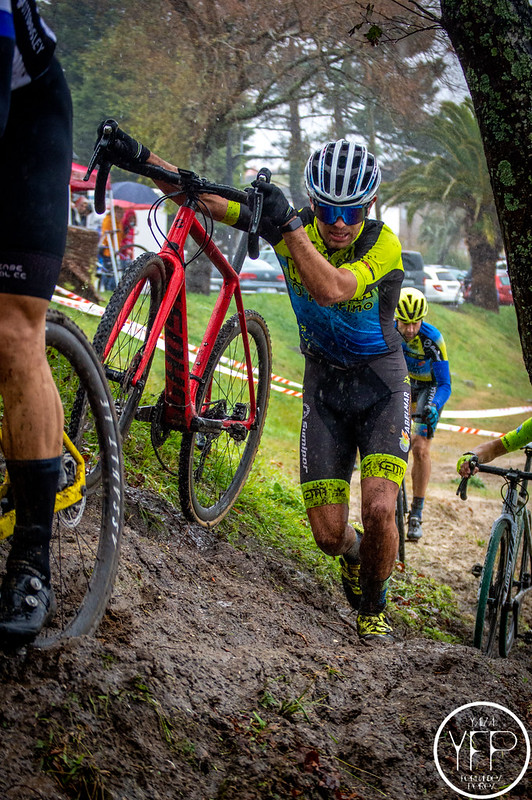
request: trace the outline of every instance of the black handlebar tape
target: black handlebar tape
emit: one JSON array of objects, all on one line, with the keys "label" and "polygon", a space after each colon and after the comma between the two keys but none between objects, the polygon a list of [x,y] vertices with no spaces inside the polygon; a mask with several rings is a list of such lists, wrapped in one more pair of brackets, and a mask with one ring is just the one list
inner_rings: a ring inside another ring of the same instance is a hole
[{"label": "black handlebar tape", "polygon": [[467,487],[469,478],[464,476],[461,480],[458,488],[456,494],[459,495],[462,500],[467,500]]},{"label": "black handlebar tape", "polygon": [[101,162],[97,173],[94,194],[94,206],[96,213],[103,214],[106,209],[106,192],[107,182],[111,166],[111,162],[104,161]]}]

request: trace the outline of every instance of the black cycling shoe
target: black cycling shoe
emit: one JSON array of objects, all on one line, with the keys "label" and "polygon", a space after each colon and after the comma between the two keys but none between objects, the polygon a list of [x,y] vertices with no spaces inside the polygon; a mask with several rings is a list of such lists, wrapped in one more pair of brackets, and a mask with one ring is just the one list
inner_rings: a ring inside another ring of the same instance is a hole
[{"label": "black cycling shoe", "polygon": [[41,576],[29,566],[24,570],[19,568],[15,571],[9,571],[4,577],[0,592],[0,642],[12,645],[21,645],[32,641],[52,618],[57,608],[54,593],[52,587],[46,584]]}]

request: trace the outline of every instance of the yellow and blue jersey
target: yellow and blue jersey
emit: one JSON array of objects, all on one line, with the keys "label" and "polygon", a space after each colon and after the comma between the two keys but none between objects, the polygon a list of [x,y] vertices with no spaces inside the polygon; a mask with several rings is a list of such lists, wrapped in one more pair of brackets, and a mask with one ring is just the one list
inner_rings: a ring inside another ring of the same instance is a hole
[{"label": "yellow and blue jersey", "polygon": [[414,395],[416,391],[430,387],[435,387],[436,391],[432,400],[439,413],[451,395],[451,379],[446,347],[442,334],[437,328],[423,320],[417,336],[409,342],[402,340],[402,347]]}]

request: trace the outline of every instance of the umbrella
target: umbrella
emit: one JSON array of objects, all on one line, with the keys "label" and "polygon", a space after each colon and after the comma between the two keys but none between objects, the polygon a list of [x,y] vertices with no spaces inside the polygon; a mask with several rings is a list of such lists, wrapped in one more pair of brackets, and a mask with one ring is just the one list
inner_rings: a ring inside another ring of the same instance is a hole
[{"label": "umbrella", "polygon": [[145,185],[131,181],[113,183],[112,187],[112,191],[114,199],[124,200],[139,204],[151,204],[160,198],[158,193],[153,189]]}]

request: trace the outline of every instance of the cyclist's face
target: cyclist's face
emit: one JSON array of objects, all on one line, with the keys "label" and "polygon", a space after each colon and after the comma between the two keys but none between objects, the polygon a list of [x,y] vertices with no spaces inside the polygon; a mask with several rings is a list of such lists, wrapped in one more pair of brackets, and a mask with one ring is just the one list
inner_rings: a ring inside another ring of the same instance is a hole
[{"label": "cyclist's face", "polygon": [[[317,220],[318,229],[328,250],[338,250],[349,246],[357,237],[362,227],[363,221],[352,225],[347,225],[341,217],[338,217],[333,224],[327,224],[318,219]],[[314,202],[310,198],[310,204],[313,211],[314,209]],[[373,204],[374,200],[368,208],[368,212]]]},{"label": "cyclist's face", "polygon": [[416,322],[412,322],[406,323],[400,320],[397,320],[397,328],[399,332],[405,341],[408,342],[412,341],[418,334],[423,320],[419,320]]}]

